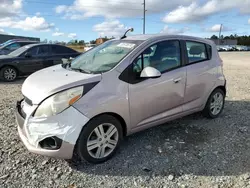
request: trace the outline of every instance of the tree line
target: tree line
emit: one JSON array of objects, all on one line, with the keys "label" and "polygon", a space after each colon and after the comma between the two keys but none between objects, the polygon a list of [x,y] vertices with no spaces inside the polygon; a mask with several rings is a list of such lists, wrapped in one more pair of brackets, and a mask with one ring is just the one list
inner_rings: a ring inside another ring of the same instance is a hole
[{"label": "tree line", "polygon": [[[71,40],[68,42],[67,43],[63,41],[58,41],[56,40],[54,41],[45,39],[42,41],[43,43],[56,44],[68,45],[85,46],[87,44],[96,44],[96,40],[90,40],[89,42],[85,42],[85,40]],[[103,42],[105,42],[109,40],[114,39],[114,37],[109,38],[109,37],[106,36],[102,38],[103,40]]]},{"label": "tree line", "polygon": [[[250,46],[250,34],[248,37],[247,35],[239,36],[236,34],[235,35],[231,34],[232,35],[226,36],[221,35],[220,39],[222,40],[225,39],[223,40],[228,39],[236,40],[238,41],[237,44],[240,45]],[[218,36],[214,35],[213,35],[209,38],[212,39],[219,39]]]}]

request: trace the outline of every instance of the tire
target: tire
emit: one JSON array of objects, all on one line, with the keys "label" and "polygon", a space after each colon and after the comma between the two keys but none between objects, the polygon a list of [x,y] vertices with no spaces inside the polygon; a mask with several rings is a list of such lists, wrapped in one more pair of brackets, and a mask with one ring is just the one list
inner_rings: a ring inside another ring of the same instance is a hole
[{"label": "tire", "polygon": [[17,77],[18,75],[18,73],[16,69],[10,66],[5,66],[7,67],[3,67],[0,71],[0,76],[3,81],[10,82],[14,81]]},{"label": "tire", "polygon": [[[203,115],[208,118],[213,119],[218,117],[222,112],[224,107],[225,99],[225,95],[224,91],[218,88],[214,90],[209,97],[209,98],[203,111]],[[214,97],[218,96],[222,97],[221,102],[219,99],[216,103]],[[213,109],[212,105],[215,106]]]},{"label": "tire", "polygon": [[[104,162],[108,160],[114,155],[118,148],[122,139],[123,134],[122,133],[122,128],[121,124],[117,119],[110,115],[102,115],[95,118],[88,123],[84,127],[77,141],[75,148],[73,161],[76,160],[84,160],[95,164]],[[108,135],[106,139],[105,137],[107,136],[102,136],[100,137],[102,130],[101,132],[100,126],[102,126],[105,134],[109,131],[108,130],[111,132],[111,139],[110,141],[109,137]],[[96,133],[97,131],[99,134],[99,138]],[[95,144],[93,144],[89,141],[95,142]],[[110,146],[114,147],[113,149],[109,148]],[[89,142],[89,147],[87,147],[87,146]],[[112,135],[113,132],[116,132]],[[110,143],[112,140],[112,144]]]}]

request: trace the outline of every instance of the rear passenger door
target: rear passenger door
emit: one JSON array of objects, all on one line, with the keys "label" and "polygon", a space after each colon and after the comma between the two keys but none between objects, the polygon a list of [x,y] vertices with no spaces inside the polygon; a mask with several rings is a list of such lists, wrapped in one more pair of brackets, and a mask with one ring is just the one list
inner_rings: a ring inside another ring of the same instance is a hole
[{"label": "rear passenger door", "polygon": [[[45,55],[40,53],[41,51],[40,47],[41,48],[45,48],[42,46],[34,46],[29,49],[24,53],[21,56],[19,60],[19,65],[21,72],[28,74],[32,73],[41,69],[45,67],[43,67],[44,58],[46,57]],[[28,57],[24,54],[29,53],[30,56]]]},{"label": "rear passenger door", "polygon": [[212,68],[215,66],[214,62],[210,61],[211,57],[211,46],[207,44],[201,42],[193,41],[186,41],[186,59],[187,77],[184,102],[183,110],[192,110],[200,108],[204,103],[204,96],[210,91],[213,86],[215,82],[214,70],[215,72],[216,70]]}]

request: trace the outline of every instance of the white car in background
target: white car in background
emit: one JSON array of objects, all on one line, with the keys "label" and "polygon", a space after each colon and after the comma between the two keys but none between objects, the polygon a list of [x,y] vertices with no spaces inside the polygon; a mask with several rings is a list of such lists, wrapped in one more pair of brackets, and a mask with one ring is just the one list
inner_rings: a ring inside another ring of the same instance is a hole
[{"label": "white car in background", "polygon": [[86,44],[86,46],[84,48],[85,51],[87,51],[97,46],[95,45],[97,44]]},{"label": "white car in background", "polygon": [[248,50],[247,46],[237,45],[236,48],[238,51],[247,51]]}]

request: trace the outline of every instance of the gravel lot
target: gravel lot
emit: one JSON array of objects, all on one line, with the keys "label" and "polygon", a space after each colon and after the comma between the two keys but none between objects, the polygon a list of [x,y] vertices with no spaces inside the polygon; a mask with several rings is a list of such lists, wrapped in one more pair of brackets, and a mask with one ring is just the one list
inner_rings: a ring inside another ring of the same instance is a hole
[{"label": "gravel lot", "polygon": [[115,157],[104,164],[94,165],[85,163],[81,165],[71,164],[63,160],[49,158],[29,153],[19,139],[15,122],[14,113],[15,102],[22,97],[20,90],[23,79],[18,80],[14,83],[0,83],[0,187],[66,187],[70,188],[83,187],[135,187],[198,188],[232,188],[237,187],[246,188],[250,188],[250,68],[250,52],[225,52],[220,54],[224,62],[224,71],[227,78],[228,86],[228,92],[224,111],[220,118],[213,120],[209,120],[204,118],[199,114],[192,115],[145,131],[131,136],[125,139],[119,151]]}]

